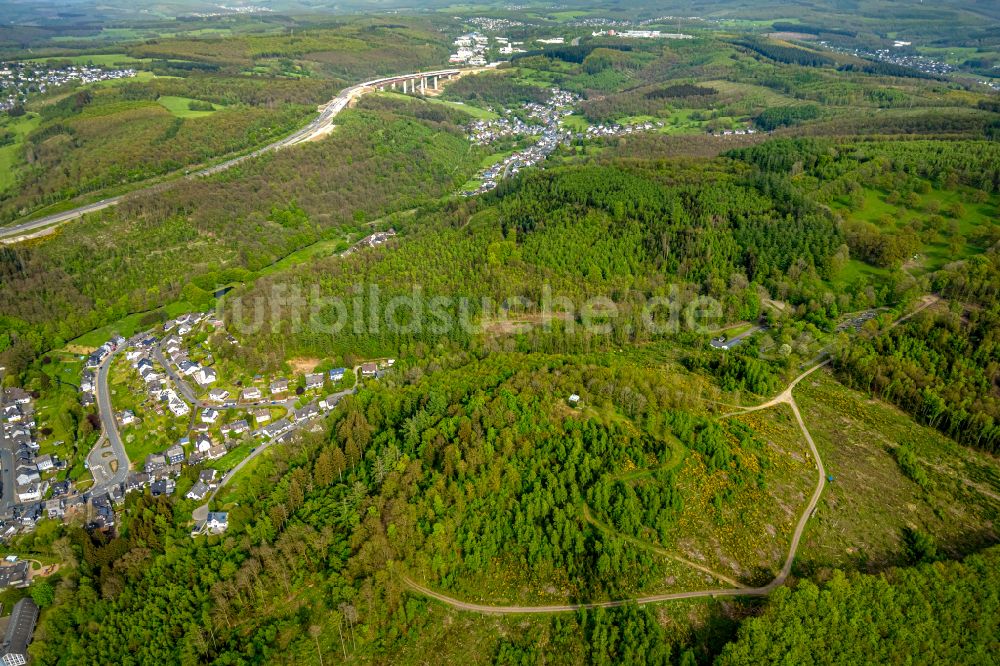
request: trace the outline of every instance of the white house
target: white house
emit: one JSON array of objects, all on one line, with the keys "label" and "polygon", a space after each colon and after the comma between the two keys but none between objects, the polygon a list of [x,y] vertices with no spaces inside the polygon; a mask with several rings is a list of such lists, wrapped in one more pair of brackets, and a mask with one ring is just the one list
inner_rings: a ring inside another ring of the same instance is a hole
[{"label": "white house", "polygon": [[42,490],[40,484],[36,481],[22,486],[20,484],[17,489],[17,497],[20,502],[29,502],[42,500]]},{"label": "white house", "polygon": [[228,527],[228,514],[225,512],[209,512],[206,522],[206,529],[210,532],[218,534],[219,533],[225,532]]},{"label": "white house", "polygon": [[215,423],[219,416],[219,412],[211,407],[206,407],[201,413],[201,420],[206,423],[212,424]]},{"label": "white house", "polygon": [[201,367],[195,374],[195,381],[200,385],[204,386],[213,383],[217,380],[217,373],[213,368]]},{"label": "white house", "polygon": [[221,402],[226,400],[230,395],[228,391],[224,389],[214,389],[208,392],[209,399],[216,402]]},{"label": "white house", "polygon": [[243,389],[241,396],[244,401],[249,401],[261,399],[262,395],[260,388],[256,387],[250,387]]},{"label": "white house", "polygon": [[31,400],[31,395],[23,389],[19,387],[15,387],[7,389],[7,395],[8,399],[19,405],[23,405],[30,404]]},{"label": "white house", "polygon": [[173,390],[168,390],[163,392],[162,397],[168,402],[168,407],[173,414],[178,417],[186,415],[190,412],[189,405],[179,398]]},{"label": "white house", "polygon": [[240,434],[246,432],[249,428],[247,421],[243,419],[241,419],[223,425],[221,429],[223,436],[231,432],[235,434]]},{"label": "white house", "polygon": [[323,373],[316,373],[314,374],[306,374],[305,390],[312,390],[322,388],[324,381]]},{"label": "white house", "polygon": [[207,485],[199,480],[191,488],[186,495],[187,499],[199,500],[203,499],[210,491]]},{"label": "white house", "polygon": [[202,434],[196,437],[194,446],[196,451],[200,453],[207,453],[212,447],[212,439],[206,434]]},{"label": "white house", "polygon": [[19,407],[15,404],[13,405],[8,405],[4,407],[4,418],[11,423],[16,423],[22,421],[23,415]]},{"label": "white house", "polygon": [[17,475],[15,481],[18,486],[23,486],[37,481],[41,478],[36,468],[27,466],[19,466]]}]

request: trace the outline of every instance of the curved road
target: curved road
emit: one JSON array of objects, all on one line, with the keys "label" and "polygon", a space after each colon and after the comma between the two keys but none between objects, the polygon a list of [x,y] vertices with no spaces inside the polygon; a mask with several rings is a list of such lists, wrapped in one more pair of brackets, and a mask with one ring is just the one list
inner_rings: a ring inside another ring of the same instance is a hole
[{"label": "curved road", "polygon": [[782,403],[790,405],[816,463],[817,469],[817,483],[809,502],[800,517],[790,543],[787,557],[778,575],[767,585],[754,588],[729,588],[700,590],[670,593],[618,600],[569,604],[529,606],[498,606],[466,602],[432,590],[402,574],[400,576],[404,583],[415,591],[461,610],[490,614],[525,614],[567,612],[589,609],[618,607],[629,604],[643,605],[674,600],[710,597],[765,596],[785,582],[790,574],[799,543],[809,518],[817,505],[825,486],[826,474],[820,455],[811,436],[806,427],[792,395],[792,390],[802,379],[830,361],[825,361],[810,368],[795,378],[779,396],[761,405],[722,417],[765,409]]},{"label": "curved road", "polygon": [[[95,482],[90,494],[101,494],[111,487],[125,482],[130,469],[130,463],[120,436],[111,399],[108,381],[109,370],[113,359],[126,345],[123,345],[109,354],[98,370],[96,394],[102,429],[101,437],[87,456],[87,461]],[[162,367],[182,397],[196,410],[209,407],[219,410],[248,410],[256,405],[238,403],[231,406],[220,405],[199,400],[190,385],[175,371],[173,365],[163,356],[161,339],[153,348],[153,356]],[[206,504],[195,509],[195,520],[204,519],[210,503],[220,488],[224,485],[253,458],[271,445],[272,439],[256,448],[253,453],[227,473]],[[354,367],[355,383],[353,387],[330,395],[338,402],[345,396],[356,391],[358,386],[360,365]],[[341,254],[342,256],[369,243],[373,234],[357,241]],[[285,401],[278,403],[271,401],[273,405],[283,404],[291,415],[298,397],[290,397]],[[0,515],[12,508],[12,502],[0,504]],[[1,460],[5,471],[12,475],[13,466]],[[117,461],[115,472],[110,469],[112,460]],[[14,485],[4,483],[5,492]],[[0,455],[7,449],[0,447]],[[151,331],[139,335],[149,335]]]},{"label": "curved road", "polygon": [[[217,486],[208,497],[205,503],[192,511],[192,519],[197,522],[206,521],[210,506],[219,491],[247,464],[277,441],[272,438],[258,446],[246,457],[224,475]],[[360,365],[354,368],[355,381],[353,387],[331,394],[336,404],[347,395],[355,393],[358,387]]]},{"label": "curved road", "polygon": [[[382,86],[405,80],[461,74],[463,70],[446,69],[373,79],[343,89],[337,96],[321,107],[319,115],[307,125],[290,135],[249,153],[191,173],[188,178],[211,175],[223,171],[252,158],[322,136],[330,130],[333,119],[355,99]],[[100,201],[11,226],[0,227],[0,239],[15,243],[20,237],[121,203],[126,197],[163,186],[162,182],[121,195],[104,199]]]}]

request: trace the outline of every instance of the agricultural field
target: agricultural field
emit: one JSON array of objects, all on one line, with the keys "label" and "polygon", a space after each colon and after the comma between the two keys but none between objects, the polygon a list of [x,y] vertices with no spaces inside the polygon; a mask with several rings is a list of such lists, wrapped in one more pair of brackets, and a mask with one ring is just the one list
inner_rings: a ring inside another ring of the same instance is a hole
[{"label": "agricultural field", "polygon": [[140,68],[145,63],[149,63],[148,59],[135,58],[124,53],[85,53],[75,55],[34,58],[26,60],[26,62],[45,64],[55,66],[65,63],[76,65],[93,66],[114,69],[126,67]]}]

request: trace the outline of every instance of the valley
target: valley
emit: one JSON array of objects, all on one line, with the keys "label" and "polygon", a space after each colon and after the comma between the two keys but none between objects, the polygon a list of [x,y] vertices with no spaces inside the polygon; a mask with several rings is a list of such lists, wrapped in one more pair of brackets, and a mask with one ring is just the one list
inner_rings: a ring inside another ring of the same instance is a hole
[{"label": "valley", "polygon": [[135,19],[114,4],[81,13],[118,19],[65,29],[43,12],[17,36],[0,25],[0,54],[12,92],[0,117],[0,320],[0,603],[28,636],[0,647],[35,663],[443,663],[732,664],[795,662],[985,663],[995,650],[1000,453],[1000,114],[990,68],[1000,52],[988,28],[1000,18],[981,8],[889,6],[897,27],[887,31],[869,7],[751,6],[724,0],[693,16],[653,5],[464,6],[257,11],[195,6],[180,15]]}]

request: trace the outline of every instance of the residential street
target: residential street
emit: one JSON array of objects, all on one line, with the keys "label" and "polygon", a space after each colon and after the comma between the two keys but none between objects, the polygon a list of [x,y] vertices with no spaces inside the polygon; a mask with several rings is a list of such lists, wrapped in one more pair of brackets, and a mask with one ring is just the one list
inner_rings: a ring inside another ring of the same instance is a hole
[{"label": "residential street", "polygon": [[[0,475],[0,482],[2,482],[2,499],[0,499],[0,518],[8,518],[12,516],[15,499],[14,454],[14,443],[8,436],[5,428],[0,427],[0,465],[2,465],[2,475]],[[4,396],[0,390],[0,413],[2,413]],[[2,372],[0,372],[0,378],[2,378]]]},{"label": "residential street", "polygon": [[[90,496],[99,496],[112,487],[124,483],[130,471],[130,463],[118,430],[116,415],[110,393],[109,376],[112,361],[127,344],[122,344],[119,348],[112,351],[99,367],[95,377],[97,402],[102,428],[102,435],[87,457],[87,463],[94,479],[94,485],[90,492]],[[230,410],[247,410],[259,404],[285,407],[286,418],[294,415],[298,396],[291,395],[282,400],[261,400],[251,404],[234,401],[230,404],[219,404],[199,399],[193,387],[177,372],[177,368],[168,360],[163,351],[161,338],[152,347],[152,356],[162,368],[182,399],[192,407],[192,420],[197,417],[197,411],[209,407],[217,411]],[[376,232],[357,241],[340,255],[345,256],[361,247],[370,246],[383,242],[393,232]],[[220,488],[251,460],[280,438],[265,440],[245,459],[226,474]],[[360,365],[354,367],[355,385],[351,388],[332,394],[336,404],[345,396],[356,391],[358,386]],[[4,475],[12,474],[12,465],[2,461],[4,456],[10,458],[12,454],[6,446],[0,446],[0,460],[4,465]],[[214,492],[204,506],[196,510],[195,516],[207,512],[208,505],[214,497]],[[13,480],[10,484],[4,482],[4,497],[13,492]],[[10,511],[14,499],[11,494],[11,501],[0,506],[0,511]],[[152,336],[151,330],[133,337]],[[299,422],[291,430],[302,426]]]},{"label": "residential street", "polygon": [[118,430],[110,392],[109,379],[109,371],[113,360],[121,349],[116,349],[110,353],[98,369],[96,376],[96,397],[102,428],[102,436],[88,456],[87,460],[96,483],[90,491],[92,497],[107,491],[112,486],[121,484],[127,479],[130,463]]},{"label": "residential street", "polygon": [[[193,511],[192,516],[196,523],[200,523],[206,519],[212,502],[219,491],[247,464],[253,459],[258,456],[278,440],[268,440],[258,446],[244,459],[224,475],[218,485],[209,496],[204,504]],[[352,387],[333,394],[334,404],[338,404],[345,396],[356,392],[359,384],[358,373],[361,365],[354,367],[355,382]]]}]

